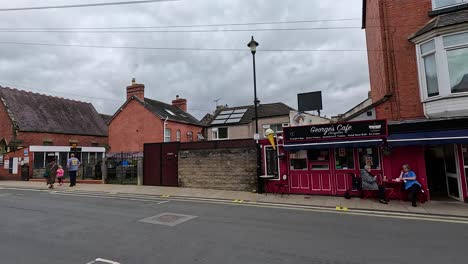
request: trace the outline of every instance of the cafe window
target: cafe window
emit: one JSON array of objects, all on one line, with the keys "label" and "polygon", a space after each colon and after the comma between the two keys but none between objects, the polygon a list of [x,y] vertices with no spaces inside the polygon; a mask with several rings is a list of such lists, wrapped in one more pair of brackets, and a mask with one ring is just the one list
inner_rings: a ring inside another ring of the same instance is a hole
[{"label": "cafe window", "polygon": [[265,167],[266,175],[273,176],[276,178],[280,177],[279,176],[278,171],[278,164],[277,151],[271,147],[265,147]]},{"label": "cafe window", "polygon": [[342,170],[350,169],[354,169],[355,165],[354,164],[354,156],[353,149],[351,148],[338,148],[336,149],[335,150],[335,159],[336,169],[344,169]]},{"label": "cafe window", "polygon": [[329,151],[325,149],[326,150],[320,149],[316,149],[318,150],[310,150],[306,153],[308,153],[308,158],[311,164],[310,166],[312,171],[313,170],[329,170]]},{"label": "cafe window", "polygon": [[307,170],[307,151],[305,150],[301,150],[299,151],[290,153],[290,169],[293,170]]},{"label": "cafe window", "polygon": [[377,147],[370,147],[366,148],[358,148],[360,169],[364,169],[365,165],[370,165],[372,170],[373,169],[380,169],[380,159],[379,152]]},{"label": "cafe window", "polygon": [[308,157],[309,161],[313,161],[328,162],[329,160],[329,151],[327,150],[322,150],[316,149],[318,150],[308,150]]},{"label": "cafe window", "polygon": [[44,152],[34,152],[34,169],[38,169],[46,167],[45,166],[45,156]]}]

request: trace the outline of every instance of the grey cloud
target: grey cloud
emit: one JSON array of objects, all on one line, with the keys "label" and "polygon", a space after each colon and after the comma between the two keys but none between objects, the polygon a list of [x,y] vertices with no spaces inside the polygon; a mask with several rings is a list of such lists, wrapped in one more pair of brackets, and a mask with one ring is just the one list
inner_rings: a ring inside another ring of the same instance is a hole
[{"label": "grey cloud", "polygon": [[[52,90],[58,95],[92,102],[100,112],[112,114],[125,100],[125,88],[133,77],[146,86],[146,96],[169,103],[178,94],[188,99],[190,112],[200,118],[207,112],[214,110],[214,99],[222,98],[221,103],[233,106],[251,104],[253,100],[252,57],[246,46],[252,34],[260,43],[257,60],[258,94],[262,103],[282,101],[296,108],[297,93],[323,89],[325,114],[330,115],[344,112],[367,97],[369,86],[366,52],[262,52],[262,49],[365,49],[365,38],[362,30],[333,30],[260,32],[172,33],[128,34],[4,33],[0,33],[3,41],[125,46],[212,48],[242,48],[246,52],[168,51],[154,51],[8,45],[0,45],[0,83],[20,84],[19,88],[31,88]],[[102,8],[91,8],[4,13],[0,19],[3,27],[87,27],[177,25],[323,19],[344,18],[360,18],[361,1],[260,0],[250,1],[239,0],[219,1],[195,0],[183,0],[178,2]],[[310,27],[359,26],[359,21],[311,23],[303,26]],[[19,6],[38,5],[37,1],[27,0],[10,1],[7,6]],[[304,25],[276,25],[270,27],[300,27]],[[40,4],[61,4],[61,1],[48,1]],[[99,97],[113,100],[94,99],[89,97]],[[74,96],[70,94],[80,94],[88,97]],[[270,26],[255,26],[259,28],[267,28]],[[253,27],[237,27],[248,29]]]}]

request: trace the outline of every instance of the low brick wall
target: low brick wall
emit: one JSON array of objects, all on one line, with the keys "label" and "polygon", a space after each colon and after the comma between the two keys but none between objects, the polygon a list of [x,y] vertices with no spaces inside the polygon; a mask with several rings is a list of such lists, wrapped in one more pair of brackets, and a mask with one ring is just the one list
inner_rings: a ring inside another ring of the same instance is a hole
[{"label": "low brick wall", "polygon": [[179,163],[178,174],[180,187],[195,188],[217,189],[222,190],[245,191],[251,191],[256,189],[256,151],[255,147],[245,147],[241,148],[206,149],[190,150],[181,150],[179,153]]}]

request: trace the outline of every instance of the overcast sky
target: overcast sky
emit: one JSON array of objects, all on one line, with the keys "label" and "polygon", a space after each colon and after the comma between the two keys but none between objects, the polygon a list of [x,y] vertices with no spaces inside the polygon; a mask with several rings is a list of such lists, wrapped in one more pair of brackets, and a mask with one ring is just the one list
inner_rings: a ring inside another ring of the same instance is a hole
[{"label": "overcast sky", "polygon": [[[177,93],[188,100],[189,112],[199,118],[215,109],[215,99],[221,99],[218,103],[233,106],[253,104],[252,56],[246,46],[252,34],[260,44],[257,55],[257,80],[258,96],[262,103],[283,102],[297,109],[297,93],[322,90],[324,98],[324,109],[322,113],[329,116],[342,113],[366,98],[369,87],[369,82],[366,52],[339,51],[277,52],[262,52],[262,49],[309,49],[344,50],[355,49],[362,50],[366,48],[364,31],[357,28],[347,29],[326,29],[302,31],[140,33],[52,33],[48,32],[18,33],[0,32],[0,41],[15,42],[116,46],[246,49],[244,51],[194,51],[111,49],[0,44],[0,85],[8,86],[90,102],[102,113],[111,114],[125,101],[125,87],[130,84],[132,77],[146,86],[145,97],[170,103]],[[360,27],[361,0],[180,0],[180,1],[133,5],[27,11],[0,12],[0,23],[2,28],[41,27],[106,27],[191,25],[354,18],[357,20],[312,23],[161,29],[169,30],[230,29],[323,27]],[[36,1],[30,0],[17,0],[2,4],[2,8],[11,7],[107,2],[118,0],[75,0],[71,1],[51,0]]]}]

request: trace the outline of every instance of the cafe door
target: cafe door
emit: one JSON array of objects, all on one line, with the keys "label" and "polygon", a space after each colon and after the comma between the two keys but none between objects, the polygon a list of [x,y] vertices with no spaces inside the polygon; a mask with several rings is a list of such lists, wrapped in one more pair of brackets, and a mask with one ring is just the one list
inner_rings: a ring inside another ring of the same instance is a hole
[{"label": "cafe door", "polygon": [[310,187],[310,193],[312,194],[331,195],[333,192],[332,174],[331,157],[329,149],[311,149],[313,150],[308,150],[307,154],[309,163]]},{"label": "cafe door", "polygon": [[334,151],[334,158],[336,189],[336,195],[343,195],[352,185],[352,175],[359,176],[359,167],[356,163],[357,159],[357,154],[354,148],[335,148]]},{"label": "cafe door", "polygon": [[461,186],[458,159],[457,160],[458,155],[456,145],[451,144],[443,145],[444,153],[446,180],[447,188],[448,192],[448,196],[452,198],[457,200],[461,200]]}]

